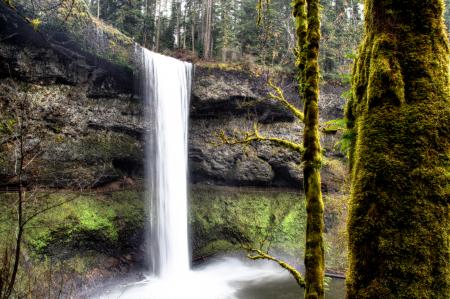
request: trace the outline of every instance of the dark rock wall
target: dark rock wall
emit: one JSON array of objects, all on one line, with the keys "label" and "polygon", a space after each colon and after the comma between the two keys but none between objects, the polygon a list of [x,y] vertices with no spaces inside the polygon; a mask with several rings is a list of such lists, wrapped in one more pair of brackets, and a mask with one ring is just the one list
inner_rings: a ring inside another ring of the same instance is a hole
[{"label": "dark rock wall", "polygon": [[[233,146],[221,145],[216,134],[222,131],[228,134],[252,130],[253,123],[257,121],[260,125],[260,132],[267,136],[273,136],[294,141],[298,143],[302,143],[303,124],[279,104],[268,98],[267,80],[262,76],[258,77],[247,72],[203,68],[197,67],[195,77],[192,98],[189,149],[189,160],[191,172],[191,182],[216,185],[289,187],[301,190],[303,183],[303,174],[301,164],[301,155],[282,148],[265,143]],[[345,175],[344,156],[337,150],[336,145],[340,138],[340,132],[333,134],[323,134],[321,139],[326,159],[322,171],[324,191],[337,192],[342,187]],[[343,117],[344,100],[340,96],[344,88],[325,84],[322,89],[320,104],[322,122]],[[287,98],[301,108],[301,102],[298,96],[295,79],[291,77],[278,78]]]},{"label": "dark rock wall", "polygon": [[[132,69],[116,65],[82,51],[71,45],[59,44],[49,40],[45,35],[35,31],[19,16],[0,1],[0,86],[2,95],[0,103],[2,118],[9,118],[11,108],[8,102],[11,87],[19,98],[24,98],[31,104],[27,112],[30,127],[42,127],[45,134],[37,136],[35,142],[41,144],[45,150],[33,164],[37,169],[40,183],[51,186],[63,187],[72,186],[100,186],[127,176],[142,176],[143,146],[143,133],[144,121],[142,116],[143,104],[134,97],[134,78]],[[10,178],[11,165],[5,162],[0,164],[0,178]],[[0,180],[1,185],[9,184],[7,180]]]},{"label": "dark rock wall", "polygon": [[[129,178],[143,178],[145,120],[143,116],[144,106],[136,91],[132,69],[116,65],[82,51],[72,44],[67,45],[48,40],[43,34],[36,31],[0,1],[0,84],[7,85],[13,82],[18,83],[20,96],[26,96],[32,104],[32,121],[46,128],[46,139],[40,142],[46,144],[46,151],[40,160],[39,174],[43,183],[63,187],[80,184],[98,187]],[[241,71],[196,67],[190,113],[189,150],[190,180],[196,184],[243,186],[291,187],[301,190],[303,178],[300,155],[268,144],[254,144],[243,146],[233,146],[217,145],[218,139],[215,134],[222,130],[231,133],[237,130],[250,130],[255,119],[261,124],[261,133],[301,142],[303,125],[277,103],[267,99],[266,78]],[[322,141],[326,158],[322,174],[325,191],[335,192],[340,190],[345,174],[342,156],[334,147],[339,138],[338,134],[323,134]],[[343,88],[327,85],[322,88],[320,107],[323,121],[342,117],[344,100],[339,96]],[[301,108],[294,78],[279,78],[288,98]],[[8,165],[0,165],[0,176],[7,177]]]}]

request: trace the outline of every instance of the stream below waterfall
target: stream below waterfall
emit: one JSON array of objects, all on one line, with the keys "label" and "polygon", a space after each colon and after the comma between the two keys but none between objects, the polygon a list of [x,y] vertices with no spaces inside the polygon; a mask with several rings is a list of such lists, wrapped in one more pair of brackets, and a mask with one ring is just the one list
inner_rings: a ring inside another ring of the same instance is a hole
[{"label": "stream below waterfall", "polygon": [[[286,271],[273,263],[266,261],[243,261],[234,257],[226,257],[199,267],[195,268],[183,277],[175,277],[171,279],[159,279],[158,277],[150,276],[143,280],[138,281],[122,280],[128,282],[120,284],[115,283],[99,290],[90,297],[98,299],[296,299],[302,297],[303,291]],[[328,283],[326,294],[326,299],[345,299],[345,291],[344,280],[332,278]]]}]

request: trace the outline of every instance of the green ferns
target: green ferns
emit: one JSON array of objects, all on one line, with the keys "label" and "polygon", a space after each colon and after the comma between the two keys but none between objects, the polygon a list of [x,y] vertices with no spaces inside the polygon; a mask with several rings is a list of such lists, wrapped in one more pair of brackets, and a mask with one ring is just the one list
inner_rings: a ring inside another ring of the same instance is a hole
[{"label": "green ferns", "polygon": [[349,235],[350,265],[347,282],[348,298],[439,298],[448,299],[450,292],[450,196],[449,192],[450,140],[449,46],[442,18],[443,2],[439,0],[423,1],[384,1],[366,0],[366,35],[359,51],[359,56],[355,64],[353,80],[353,94],[346,111],[349,129],[354,138],[351,145],[350,154],[352,174],[352,185],[348,231]]}]

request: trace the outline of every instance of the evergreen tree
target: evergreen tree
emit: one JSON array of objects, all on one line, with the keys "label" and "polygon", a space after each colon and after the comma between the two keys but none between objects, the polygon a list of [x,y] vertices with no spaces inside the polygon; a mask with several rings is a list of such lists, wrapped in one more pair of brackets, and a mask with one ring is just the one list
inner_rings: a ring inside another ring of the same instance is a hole
[{"label": "evergreen tree", "polygon": [[342,74],[348,73],[349,66],[353,61],[348,58],[354,52],[362,34],[362,25],[359,8],[359,2],[355,0],[354,1],[332,0],[326,0],[321,2],[323,8],[321,14],[321,32],[323,37],[321,41],[320,53],[321,58],[320,63],[324,79],[329,80],[339,80]]},{"label": "evergreen tree", "polygon": [[347,107],[348,126],[355,136],[351,153],[352,185],[348,231],[349,235],[350,267],[347,278],[348,298],[448,298],[450,291],[450,216],[449,172],[450,162],[450,117],[449,46],[442,16],[444,6],[441,0],[411,0],[407,1],[365,0],[365,36],[354,68],[353,87],[353,96]]}]

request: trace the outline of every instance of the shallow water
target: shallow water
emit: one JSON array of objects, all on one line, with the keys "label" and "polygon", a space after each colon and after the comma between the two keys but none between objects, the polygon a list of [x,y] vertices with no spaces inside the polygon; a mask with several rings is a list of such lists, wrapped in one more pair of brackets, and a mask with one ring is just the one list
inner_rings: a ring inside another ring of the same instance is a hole
[{"label": "shallow water", "polygon": [[[301,298],[303,290],[297,286],[294,280],[285,270],[270,262],[263,261],[257,262],[249,261],[243,262],[236,258],[224,258],[218,261],[195,269],[191,271],[183,277],[162,280],[154,277],[149,277],[142,281],[117,286],[110,289],[103,290],[101,294],[92,297],[94,298],[105,299],[219,299],[271,299],[278,298],[282,299]],[[335,279],[330,284],[326,299],[341,299],[345,297],[343,280]]]},{"label": "shallow water", "polygon": [[[285,275],[280,278],[273,277],[256,281],[248,282],[239,289],[236,294],[236,298],[241,299],[294,299],[303,298],[303,289],[298,287],[295,281],[289,276]],[[341,299],[345,298],[345,283],[343,279],[333,279],[328,284],[326,291],[326,299]]]}]

